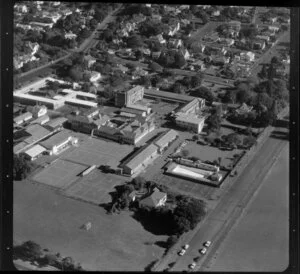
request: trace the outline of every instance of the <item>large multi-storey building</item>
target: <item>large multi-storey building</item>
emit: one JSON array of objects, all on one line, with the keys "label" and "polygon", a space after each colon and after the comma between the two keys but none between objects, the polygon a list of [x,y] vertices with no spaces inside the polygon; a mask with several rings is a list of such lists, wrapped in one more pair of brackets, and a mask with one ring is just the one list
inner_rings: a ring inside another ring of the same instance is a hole
[{"label": "large multi-storey building", "polygon": [[143,99],[144,93],[144,87],[139,85],[127,91],[122,91],[116,92],[115,97],[115,105],[119,107],[127,106],[135,104],[138,101]]}]

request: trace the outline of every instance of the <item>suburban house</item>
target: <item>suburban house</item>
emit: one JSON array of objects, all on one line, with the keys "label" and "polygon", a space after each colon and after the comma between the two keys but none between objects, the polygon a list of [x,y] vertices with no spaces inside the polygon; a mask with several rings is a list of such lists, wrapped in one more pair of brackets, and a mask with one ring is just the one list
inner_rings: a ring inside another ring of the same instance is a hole
[{"label": "suburban house", "polygon": [[219,42],[227,46],[232,46],[235,42],[235,40],[230,38],[220,38]]},{"label": "suburban house", "polygon": [[245,61],[249,61],[251,62],[255,60],[255,53],[249,51],[247,52],[241,52],[240,54],[241,60]]},{"label": "suburban house", "polygon": [[90,55],[85,55],[84,58],[84,63],[85,61],[89,69],[96,61],[96,58],[95,58]]},{"label": "suburban house", "polygon": [[229,57],[221,56],[215,55],[217,56],[212,56],[212,63],[216,65],[223,65],[228,64],[230,59]]},{"label": "suburban house", "polygon": [[256,35],[256,37],[254,38],[261,40],[266,41],[264,42],[269,42],[270,41],[270,37],[266,35]]},{"label": "suburban house", "polygon": [[20,125],[25,122],[33,118],[33,117],[32,113],[28,112],[26,112],[14,118],[14,123],[17,123],[15,124]]},{"label": "suburban house", "polygon": [[72,39],[76,39],[77,37],[77,35],[73,33],[70,31],[71,32],[65,33],[65,39],[67,39],[71,40]]},{"label": "suburban house", "polygon": [[155,187],[153,193],[149,196],[141,200],[139,203],[140,206],[157,207],[164,206],[167,200],[167,194],[163,192],[162,192],[156,188]]},{"label": "suburban house", "polygon": [[38,124],[42,125],[50,121],[50,119],[48,115],[45,115],[41,116],[34,120],[29,123],[31,124]]},{"label": "suburban house", "polygon": [[178,39],[170,38],[168,42],[168,45],[172,47],[178,48],[184,45],[183,44],[183,43],[181,39]]},{"label": "suburban house", "polygon": [[152,14],[152,20],[157,21],[161,21],[162,17],[161,15],[157,14]]},{"label": "suburban house", "polygon": [[179,31],[180,27],[180,23],[178,21],[177,23],[170,26],[169,27],[168,33],[166,33],[170,36],[174,36],[177,31]]},{"label": "suburban house", "polygon": [[160,57],[161,53],[161,51],[155,51],[157,52],[152,52],[151,56],[152,56],[153,59],[158,59]]},{"label": "suburban house", "polygon": [[28,11],[28,7],[24,4],[15,4],[15,5],[14,7],[17,12],[22,13],[27,13]]},{"label": "suburban house", "polygon": [[62,129],[63,129],[63,128],[65,124],[68,120],[67,118],[63,117],[59,117],[55,118],[50,120],[52,121],[48,121],[45,125],[45,128],[49,129],[51,131],[58,131]]},{"label": "suburban house", "polygon": [[274,33],[278,32],[279,31],[279,27],[277,26],[268,26],[268,30],[269,30]]},{"label": "suburban house", "polygon": [[220,10],[216,10],[212,12],[211,15],[211,16],[215,17],[220,16]]},{"label": "suburban house", "polygon": [[247,104],[243,103],[237,110],[236,108],[236,112],[241,115],[244,114],[251,112],[251,111],[253,108],[253,106],[248,106]]},{"label": "suburban house", "polygon": [[183,49],[179,51],[183,54],[184,59],[187,60],[190,58],[190,54],[187,49]]},{"label": "suburban house", "polygon": [[258,39],[258,40],[253,41],[253,45],[254,49],[262,50],[264,49],[266,45],[265,41],[261,40]]}]

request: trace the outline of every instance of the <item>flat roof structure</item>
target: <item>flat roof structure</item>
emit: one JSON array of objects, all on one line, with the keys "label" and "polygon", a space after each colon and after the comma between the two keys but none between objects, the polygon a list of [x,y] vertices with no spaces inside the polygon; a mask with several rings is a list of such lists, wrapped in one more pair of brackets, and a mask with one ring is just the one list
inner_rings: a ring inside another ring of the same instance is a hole
[{"label": "flat roof structure", "polygon": [[144,97],[150,97],[159,98],[171,101],[181,102],[182,103],[186,103],[191,101],[195,99],[195,97],[187,95],[168,92],[160,90],[149,89],[145,89]]},{"label": "flat roof structure", "polygon": [[178,132],[172,129],[165,131],[162,135],[158,137],[158,140],[153,143],[159,147],[165,147],[167,143],[168,143],[172,140],[176,138],[178,136]]},{"label": "flat roof structure", "polygon": [[209,171],[191,167],[184,166],[173,162],[167,167],[166,173],[167,173],[179,176],[184,178],[188,178],[193,180],[207,183],[211,184],[215,186],[219,186],[220,182],[218,181],[213,181],[206,178],[207,177],[213,174],[214,172]]},{"label": "flat roof structure", "polygon": [[198,117],[197,115],[193,114],[183,114],[179,115],[176,119],[176,121],[178,121],[188,123],[198,124],[204,121],[205,119],[206,118],[202,116]]},{"label": "flat roof structure", "polygon": [[135,169],[149,157],[153,155],[157,152],[157,146],[151,144],[147,146],[138,151],[137,154],[135,154],[126,161],[123,165],[133,170]]},{"label": "flat roof structure", "polygon": [[68,121],[68,119],[64,117],[58,117],[54,119],[53,119],[46,124],[46,125],[52,127],[50,128],[55,128],[59,126],[60,126],[67,121]]},{"label": "flat roof structure", "polygon": [[31,124],[42,124],[47,123],[50,119],[48,115],[45,115],[41,116],[31,122]]},{"label": "flat roof structure", "polygon": [[69,138],[71,137],[70,133],[67,131],[64,130],[57,133],[39,144],[46,148],[51,150],[55,146],[59,145],[64,142]]},{"label": "flat roof structure", "polygon": [[38,144],[36,145],[35,145],[31,148],[25,151],[25,155],[26,153],[30,158],[34,158],[36,157],[45,151],[46,151],[46,149],[40,145]]},{"label": "flat roof structure", "polygon": [[17,123],[23,122],[25,120],[31,119],[33,117],[32,113],[28,112],[27,112],[25,113],[24,113],[20,115],[15,118],[14,117],[14,122]]},{"label": "flat roof structure", "polygon": [[88,107],[97,107],[98,103],[94,102],[87,101],[74,98],[69,98],[65,100],[66,105],[67,104],[70,104],[79,106]]}]

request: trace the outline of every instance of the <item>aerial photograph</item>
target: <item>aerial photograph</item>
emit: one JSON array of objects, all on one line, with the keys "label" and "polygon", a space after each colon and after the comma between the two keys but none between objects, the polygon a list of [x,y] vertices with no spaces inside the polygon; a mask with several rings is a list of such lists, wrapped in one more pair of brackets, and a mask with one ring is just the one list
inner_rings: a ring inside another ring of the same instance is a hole
[{"label": "aerial photograph", "polygon": [[13,31],[13,154],[13,263],[17,270],[76,271],[203,272],[250,271],[284,271],[289,265],[289,163],[290,17],[291,9],[285,7],[196,5],[154,3],[19,1],[14,4]]}]

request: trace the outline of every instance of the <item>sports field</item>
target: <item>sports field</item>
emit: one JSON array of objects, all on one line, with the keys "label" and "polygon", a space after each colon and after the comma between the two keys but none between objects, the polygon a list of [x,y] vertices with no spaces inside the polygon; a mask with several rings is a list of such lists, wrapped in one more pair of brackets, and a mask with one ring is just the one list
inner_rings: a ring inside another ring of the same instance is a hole
[{"label": "sports field", "polygon": [[85,141],[76,149],[67,154],[62,157],[63,159],[67,160],[81,164],[88,165],[109,165],[113,168],[117,167],[121,159],[128,155],[132,151],[132,147],[128,145],[123,145],[116,143],[112,141],[107,141],[100,139],[90,138]]},{"label": "sports field", "polygon": [[85,165],[84,165],[58,159],[52,164],[47,167],[32,178],[32,180],[54,187],[58,188],[63,189],[67,187],[71,184],[76,181],[78,177],[77,176],[89,166]]},{"label": "sports field", "polygon": [[126,181],[127,177],[120,176],[113,174],[106,174],[98,170],[95,170],[86,176],[82,177],[82,179],[72,185],[65,191],[65,195],[73,198],[82,200],[98,204],[107,203],[111,202],[111,197],[108,192],[114,191],[114,186],[119,185]]}]

